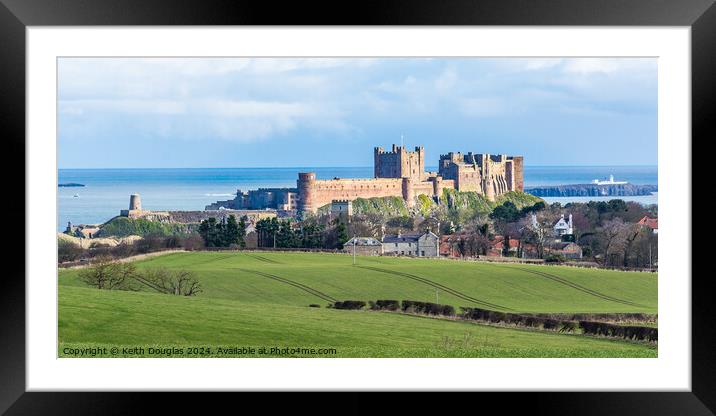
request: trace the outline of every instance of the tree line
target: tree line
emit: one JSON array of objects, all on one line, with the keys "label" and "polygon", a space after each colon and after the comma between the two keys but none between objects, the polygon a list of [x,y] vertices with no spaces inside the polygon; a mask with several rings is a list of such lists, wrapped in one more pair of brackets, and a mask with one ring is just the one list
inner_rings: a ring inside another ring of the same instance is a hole
[{"label": "tree line", "polygon": [[298,222],[291,219],[279,219],[275,217],[258,220],[256,224],[257,242],[258,247],[291,248],[342,249],[344,243],[349,240],[345,220],[341,217],[325,222],[320,222],[315,218],[311,218]]},{"label": "tree line", "polygon": [[201,222],[198,232],[204,241],[205,247],[231,247],[246,248],[247,217],[243,215],[237,223],[235,215],[230,215],[218,221],[215,217],[211,217]]}]

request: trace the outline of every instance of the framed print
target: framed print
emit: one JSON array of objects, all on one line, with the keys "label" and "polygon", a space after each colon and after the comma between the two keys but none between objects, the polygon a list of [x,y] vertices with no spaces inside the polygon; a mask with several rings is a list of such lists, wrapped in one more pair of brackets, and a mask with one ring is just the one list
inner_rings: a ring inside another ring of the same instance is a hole
[{"label": "framed print", "polygon": [[[711,3],[580,2],[561,5],[517,2],[383,3],[338,16],[317,2],[278,10],[248,2],[207,5],[2,2],[3,120],[10,171],[6,201],[12,212],[24,211],[25,238],[9,245],[19,252],[3,288],[2,404],[9,414],[56,411],[61,405],[73,413],[142,412],[138,391],[173,392],[169,401],[185,407],[182,391],[464,391],[509,408],[546,413],[659,413],[712,414],[714,395],[713,303],[705,280],[692,278],[692,256],[705,247],[692,242],[692,145],[703,141],[712,120],[716,8]],[[374,411],[360,396],[335,396],[354,412]]]}]

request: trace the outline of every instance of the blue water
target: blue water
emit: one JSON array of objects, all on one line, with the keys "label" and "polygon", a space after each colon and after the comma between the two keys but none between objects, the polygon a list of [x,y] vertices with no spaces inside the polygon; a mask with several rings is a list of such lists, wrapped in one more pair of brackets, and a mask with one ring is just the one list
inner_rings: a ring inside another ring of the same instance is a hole
[{"label": "blue water", "polygon": [[[339,168],[228,168],[172,169],[59,169],[58,183],[77,182],[87,186],[76,188],[58,187],[58,230],[64,230],[68,220],[75,224],[103,223],[128,207],[130,193],[141,193],[143,208],[153,210],[201,210],[209,203],[233,198],[237,189],[246,190],[262,187],[296,187],[297,172],[309,171],[316,172],[318,179],[373,177],[373,167],[343,167]],[[552,167],[526,166],[525,171],[525,186],[588,183],[597,178],[601,179],[613,174],[616,180],[623,180],[636,184],[657,184],[657,167]],[[656,203],[657,196],[630,198],[643,203]],[[550,202],[558,201],[564,203],[578,198],[545,198]],[[438,167],[427,167],[432,171],[436,171]]]}]

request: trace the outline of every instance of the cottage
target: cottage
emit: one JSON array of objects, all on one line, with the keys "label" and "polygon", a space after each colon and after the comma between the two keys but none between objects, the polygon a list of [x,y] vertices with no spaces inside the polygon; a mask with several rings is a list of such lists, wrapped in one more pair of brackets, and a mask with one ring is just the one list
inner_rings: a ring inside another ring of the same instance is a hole
[{"label": "cottage", "polygon": [[93,224],[90,225],[86,224],[73,225],[69,221],[65,230],[65,234],[81,238],[86,238],[90,239],[96,236],[96,235],[100,230],[100,226]]},{"label": "cottage", "polygon": [[573,242],[563,242],[554,244],[549,253],[554,254],[561,255],[568,259],[581,259],[583,255],[581,247],[577,244]]},{"label": "cottage", "polygon": [[645,216],[640,220],[636,223],[638,224],[646,227],[652,230],[653,234],[658,234],[658,218],[650,218],[649,216]]},{"label": "cottage", "polygon": [[564,214],[562,214],[561,218],[556,222],[553,228],[556,236],[560,237],[566,235],[573,235],[573,229],[572,214],[569,215],[568,220],[565,220]]},{"label": "cottage", "polygon": [[[510,255],[516,256],[520,242],[519,240],[511,238],[506,242],[504,236],[496,235],[489,243],[489,247],[487,251],[487,256],[503,256],[506,248]],[[506,243],[509,246],[505,247]]]},{"label": "cottage", "polygon": [[393,255],[401,255],[425,257],[437,257],[439,254],[439,237],[430,231],[420,234],[402,234],[385,236],[382,241],[383,245],[383,253]]},{"label": "cottage", "polygon": [[370,237],[355,237],[344,243],[343,251],[349,253],[353,253],[355,249],[355,254],[360,255],[379,255],[383,254],[383,244],[377,239]]}]

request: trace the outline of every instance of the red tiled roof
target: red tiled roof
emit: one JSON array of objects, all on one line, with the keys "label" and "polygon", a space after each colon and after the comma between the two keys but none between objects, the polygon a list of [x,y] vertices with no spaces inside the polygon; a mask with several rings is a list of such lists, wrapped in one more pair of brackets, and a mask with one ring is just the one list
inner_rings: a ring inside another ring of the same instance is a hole
[{"label": "red tiled roof", "polygon": [[648,227],[652,229],[658,229],[658,218],[651,218],[647,216],[645,216],[640,221],[639,219],[638,224],[647,226]]}]

